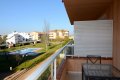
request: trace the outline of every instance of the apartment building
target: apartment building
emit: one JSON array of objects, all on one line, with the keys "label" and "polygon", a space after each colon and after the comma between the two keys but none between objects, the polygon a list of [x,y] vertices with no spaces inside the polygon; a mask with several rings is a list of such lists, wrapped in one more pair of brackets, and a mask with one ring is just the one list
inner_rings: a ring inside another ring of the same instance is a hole
[{"label": "apartment building", "polygon": [[49,31],[49,39],[51,40],[59,38],[64,39],[65,37],[69,37],[69,31],[67,30],[53,30]]},{"label": "apartment building", "polygon": [[7,35],[7,39],[6,42],[7,44],[11,44],[24,43],[32,41],[32,38],[30,34],[29,33],[21,32],[20,33],[15,31],[16,32],[13,32]]},{"label": "apartment building", "polygon": [[44,34],[43,32],[30,32],[30,36],[31,35],[33,40],[36,41],[42,40],[41,39]]}]

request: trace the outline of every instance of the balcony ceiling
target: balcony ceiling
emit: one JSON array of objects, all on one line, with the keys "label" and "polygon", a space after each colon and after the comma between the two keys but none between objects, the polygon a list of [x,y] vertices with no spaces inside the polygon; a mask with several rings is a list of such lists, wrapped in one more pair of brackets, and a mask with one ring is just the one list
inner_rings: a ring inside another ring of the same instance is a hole
[{"label": "balcony ceiling", "polygon": [[63,0],[66,10],[70,20],[70,21],[72,25],[74,21],[78,21],[91,20],[95,20],[99,18],[106,10],[108,8],[109,8],[113,0]]}]

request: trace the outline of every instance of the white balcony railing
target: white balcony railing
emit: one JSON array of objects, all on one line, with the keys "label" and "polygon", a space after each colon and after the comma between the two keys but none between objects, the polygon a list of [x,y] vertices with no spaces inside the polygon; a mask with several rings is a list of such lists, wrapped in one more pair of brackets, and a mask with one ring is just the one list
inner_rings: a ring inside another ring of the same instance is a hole
[{"label": "white balcony railing", "polygon": [[[69,50],[67,48],[72,46],[69,46],[73,44],[73,41],[69,41],[71,42],[68,42],[65,46],[61,48],[51,56],[47,59],[40,65],[38,69],[37,69],[24,80],[37,80],[39,77],[40,79],[40,77],[46,70],[46,68],[47,70],[50,65],[52,66],[51,71],[51,80],[56,80],[56,67],[59,67],[59,65],[62,61],[66,59],[67,50]],[[57,61],[58,59],[59,56],[59,61]],[[56,64],[57,62],[57,66]]]}]

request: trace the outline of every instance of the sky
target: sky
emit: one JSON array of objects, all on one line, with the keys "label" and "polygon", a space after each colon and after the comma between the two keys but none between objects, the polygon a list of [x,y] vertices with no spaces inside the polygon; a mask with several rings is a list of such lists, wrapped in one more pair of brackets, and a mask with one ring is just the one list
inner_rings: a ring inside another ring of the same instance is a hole
[{"label": "sky", "polygon": [[73,34],[73,26],[71,25],[67,14],[63,2],[62,4],[62,0],[0,0],[0,33],[1,35],[8,34],[14,31],[21,32],[28,32],[37,31],[42,32],[43,30],[45,20],[48,24],[49,22],[50,30],[59,29],[65,29],[69,30],[70,34]]}]

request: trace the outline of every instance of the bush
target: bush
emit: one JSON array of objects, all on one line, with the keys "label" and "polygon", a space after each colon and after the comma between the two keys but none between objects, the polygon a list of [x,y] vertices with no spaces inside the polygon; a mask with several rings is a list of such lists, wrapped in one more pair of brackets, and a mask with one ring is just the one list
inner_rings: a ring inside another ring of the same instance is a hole
[{"label": "bush", "polygon": [[15,47],[18,47],[22,45],[23,44],[17,43],[19,44],[15,44]]}]

